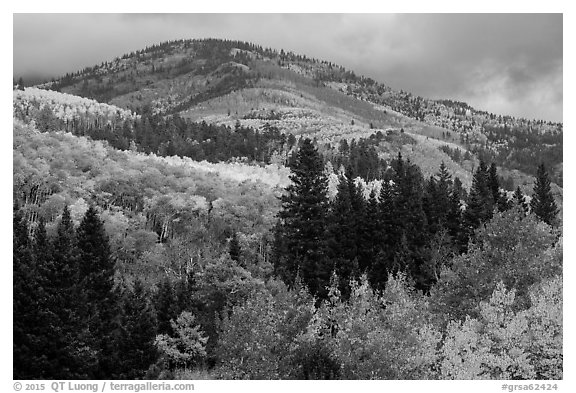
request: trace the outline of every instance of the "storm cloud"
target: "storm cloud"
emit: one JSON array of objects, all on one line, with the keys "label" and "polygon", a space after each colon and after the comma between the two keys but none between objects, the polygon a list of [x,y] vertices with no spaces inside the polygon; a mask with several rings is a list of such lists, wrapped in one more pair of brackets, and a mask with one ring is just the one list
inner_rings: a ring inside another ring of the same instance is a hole
[{"label": "storm cloud", "polygon": [[249,41],[268,47],[287,50],[343,65],[347,68],[393,87],[431,98],[448,98],[467,102],[477,108],[495,113],[557,121],[562,121],[563,73],[563,14],[14,14],[14,77],[49,78],[96,64],[134,50],[170,39],[210,37]]}]

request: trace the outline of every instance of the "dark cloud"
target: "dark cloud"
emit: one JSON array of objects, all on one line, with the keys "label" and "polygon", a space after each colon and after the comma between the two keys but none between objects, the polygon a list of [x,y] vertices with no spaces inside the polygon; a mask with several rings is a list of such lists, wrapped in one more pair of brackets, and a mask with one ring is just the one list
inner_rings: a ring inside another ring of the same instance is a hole
[{"label": "dark cloud", "polygon": [[14,75],[42,74],[52,76],[79,69],[167,39],[216,37],[251,41],[267,47],[282,48],[337,63],[394,87],[432,98],[450,98],[466,101],[480,109],[526,117],[562,121],[562,64],[562,14],[124,14],[120,15],[108,14],[14,14]]}]

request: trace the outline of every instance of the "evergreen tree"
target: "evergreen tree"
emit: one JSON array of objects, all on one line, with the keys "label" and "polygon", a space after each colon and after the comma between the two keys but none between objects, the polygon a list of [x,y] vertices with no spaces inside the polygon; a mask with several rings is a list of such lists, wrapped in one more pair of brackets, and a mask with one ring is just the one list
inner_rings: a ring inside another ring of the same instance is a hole
[{"label": "evergreen tree", "polygon": [[104,378],[113,374],[116,350],[114,346],[114,336],[117,331],[117,294],[114,289],[114,262],[111,255],[108,238],[105,232],[103,223],[98,216],[96,209],[92,205],[86,212],[77,230],[77,243],[79,254],[79,272],[80,276],[78,296],[84,303],[80,310],[80,316],[88,327],[93,348],[98,352],[98,367],[94,376],[98,378]]},{"label": "evergreen tree", "polygon": [[[450,237],[451,237],[453,242],[457,244],[461,236],[462,215],[461,206],[460,191],[458,188],[459,183],[459,179],[456,178],[450,194],[449,202],[447,211],[446,216],[446,228]],[[458,180],[458,183],[455,181]]]},{"label": "evergreen tree", "polygon": [[367,203],[364,216],[362,220],[362,242],[358,249],[358,269],[360,274],[368,273],[371,270],[373,262],[377,255],[379,250],[381,240],[380,236],[381,234],[379,218],[380,218],[379,203],[374,190],[372,190]]},{"label": "evergreen tree", "polygon": [[194,293],[197,289],[196,283],[195,272],[191,270],[173,285],[174,290],[175,308],[178,314],[183,311],[191,311],[195,308],[194,297]]},{"label": "evergreen tree", "polygon": [[62,217],[57,227],[57,234],[52,244],[53,256],[51,263],[47,265],[45,272],[45,288],[48,298],[48,308],[54,316],[54,322],[51,326],[53,340],[59,351],[52,360],[56,366],[57,372],[53,374],[51,378],[68,379],[77,379],[88,378],[96,366],[95,351],[90,348],[90,343],[88,326],[81,321],[79,316],[83,301],[78,295],[80,290],[78,268],[78,252],[75,231],[68,207],[63,208]]},{"label": "evergreen tree", "polygon": [[121,379],[139,379],[143,378],[150,365],[156,361],[157,355],[157,351],[154,343],[156,335],[156,331],[155,327],[156,323],[148,296],[141,281],[136,279],[132,289],[125,289],[122,300],[122,311],[120,323],[120,333],[118,339],[117,345],[119,356],[119,361],[115,369],[116,378]]},{"label": "evergreen tree", "polygon": [[327,194],[327,180],[324,173],[324,166],[321,157],[310,139],[306,138],[296,155],[290,178],[293,183],[286,188],[286,193],[281,197],[282,209],[279,214],[283,227],[281,232],[286,252],[279,260],[275,261],[275,271],[286,282],[290,285],[294,285],[294,280],[298,271],[312,293],[323,296],[330,274],[330,265],[326,262],[324,240],[328,199]]},{"label": "evergreen tree", "polygon": [[505,211],[510,207],[505,193],[501,192],[500,187],[500,182],[495,163],[492,163],[489,169],[489,174],[488,179],[489,187],[492,193],[493,202],[494,206],[497,206],[499,211]]},{"label": "evergreen tree", "polygon": [[495,163],[491,163],[488,174],[488,185],[492,194],[493,202],[495,204],[499,203],[500,197],[500,189],[499,180],[497,172],[497,168]]},{"label": "evergreen tree", "polygon": [[238,263],[239,263],[241,250],[239,242],[237,236],[236,232],[234,232],[230,241],[229,246],[229,254],[232,260],[233,260]]},{"label": "evergreen tree", "polygon": [[177,318],[178,312],[176,305],[176,298],[174,294],[173,286],[169,278],[165,277],[158,285],[158,289],[154,298],[154,305],[156,312],[158,326],[157,330],[159,334],[172,334],[170,322],[171,320]]},{"label": "evergreen tree", "polygon": [[517,205],[521,207],[525,214],[528,214],[529,210],[529,207],[524,195],[523,194],[519,186],[518,186],[515,191],[514,196],[514,201]]},{"label": "evergreen tree", "polygon": [[455,193],[459,200],[463,200],[463,201],[467,200],[468,196],[467,192],[466,191],[463,187],[461,180],[457,177],[455,177],[453,183],[453,193]]},{"label": "evergreen tree", "polygon": [[338,187],[338,192],[331,206],[327,219],[326,244],[326,254],[332,265],[334,270],[340,279],[341,286],[340,290],[346,295],[348,292],[348,284],[350,279],[356,271],[353,265],[357,254],[357,245],[356,236],[357,222],[356,213],[352,206],[352,197],[351,193],[356,193],[356,189],[354,183],[342,175]]},{"label": "evergreen tree", "polygon": [[[398,171],[395,180],[397,187],[396,199],[394,206],[397,217],[397,222],[400,226],[401,230],[401,236],[400,240],[405,239],[404,243],[400,242],[394,243],[395,248],[395,265],[402,264],[401,269],[412,275],[416,282],[416,286],[420,288],[421,284],[430,280],[423,276],[422,267],[425,260],[425,248],[429,240],[426,216],[423,207],[423,178],[419,167],[415,165],[411,164],[409,160],[403,163],[400,155],[397,166],[402,169]],[[402,254],[402,258],[397,257]]]},{"label": "evergreen tree", "polygon": [[488,170],[484,162],[480,160],[480,164],[475,173],[473,179],[472,187],[468,196],[466,209],[463,214],[462,243],[466,244],[476,229],[483,223],[488,221],[492,216],[494,203],[492,191],[490,188]]},{"label": "evergreen tree", "polygon": [[39,274],[43,275],[46,270],[51,263],[53,255],[52,246],[49,241],[46,231],[45,220],[41,217],[34,232],[34,237],[32,246],[34,259],[37,270],[38,268]]},{"label": "evergreen tree", "polygon": [[378,231],[376,236],[380,239],[379,246],[375,249],[376,255],[368,275],[371,283],[374,288],[381,289],[383,288],[391,271],[395,253],[395,248],[399,246],[402,235],[401,227],[397,221],[398,217],[395,211],[396,188],[390,181],[383,181],[379,196],[378,217],[377,221],[378,225]]},{"label": "evergreen tree", "polygon": [[438,178],[437,185],[436,203],[438,207],[437,207],[439,223],[443,226],[445,226],[446,218],[447,213],[449,209],[450,192],[452,187],[452,181],[451,176],[443,161],[440,166],[439,171],[436,176]]},{"label": "evergreen tree", "polygon": [[532,212],[541,220],[550,225],[557,225],[557,215],[559,211],[552,194],[549,177],[543,162],[538,168],[532,198],[530,204]]},{"label": "evergreen tree", "polygon": [[423,208],[426,215],[429,230],[431,235],[433,235],[440,229],[441,225],[441,218],[442,212],[446,212],[447,209],[441,210],[438,202],[439,194],[439,190],[438,185],[434,177],[431,176],[426,184],[426,188],[425,193],[423,197]]},{"label": "evergreen tree", "polygon": [[18,205],[15,203],[13,214],[13,379],[34,379],[44,377],[47,365],[42,358],[42,352],[40,346],[42,342],[41,332],[37,329],[45,324],[38,306],[38,288],[39,282],[33,260],[31,243],[28,233],[28,226]]},{"label": "evergreen tree", "polygon": [[53,378],[63,374],[61,368],[66,364],[61,364],[61,360],[65,357],[66,348],[61,335],[62,330],[62,326],[56,312],[58,311],[57,307],[53,302],[52,293],[50,290],[49,272],[53,263],[53,256],[52,247],[47,236],[44,218],[41,218],[34,232],[32,247],[32,255],[34,263],[36,280],[35,297],[37,300],[37,311],[44,324],[37,327],[38,331],[36,355],[42,358],[45,362],[45,367],[38,367],[37,371],[41,372],[45,378]]}]

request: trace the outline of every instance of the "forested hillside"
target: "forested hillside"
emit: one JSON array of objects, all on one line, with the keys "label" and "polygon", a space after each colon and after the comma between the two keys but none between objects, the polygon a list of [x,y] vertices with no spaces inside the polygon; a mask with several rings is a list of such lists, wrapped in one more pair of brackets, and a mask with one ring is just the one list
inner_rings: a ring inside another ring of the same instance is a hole
[{"label": "forested hillside", "polygon": [[[561,126],[541,123],[516,120],[503,128],[484,121],[483,128],[437,127],[444,119],[492,118],[458,103],[414,99],[327,62],[231,41],[205,40],[167,42],[67,76],[42,87],[14,90],[13,165],[14,379],[563,379],[562,271],[563,245],[561,190],[555,183],[561,170]],[[517,168],[508,161],[519,150],[532,160],[530,169]],[[514,141],[495,151],[492,141]]]},{"label": "forested hillside", "polygon": [[[553,181],[562,186],[562,143],[563,125],[536,119],[523,119],[474,109],[465,103],[448,99],[431,100],[403,91],[396,91],[385,84],[355,73],[331,62],[238,41],[208,39],[204,40],[183,40],[166,42],[143,49],[63,77],[47,84],[48,88],[112,103],[141,113],[149,109],[159,113],[185,113],[191,111],[194,115],[207,118],[232,116],[232,120],[244,117],[253,118],[255,113],[261,113],[273,109],[310,107],[310,103],[303,105],[299,101],[312,99],[346,114],[349,123],[351,119],[379,128],[402,127],[409,131],[459,144],[485,161],[495,161],[497,165],[536,176],[536,163],[543,162],[548,167]],[[241,94],[241,100],[225,98]],[[255,97],[249,92],[259,90]]]}]

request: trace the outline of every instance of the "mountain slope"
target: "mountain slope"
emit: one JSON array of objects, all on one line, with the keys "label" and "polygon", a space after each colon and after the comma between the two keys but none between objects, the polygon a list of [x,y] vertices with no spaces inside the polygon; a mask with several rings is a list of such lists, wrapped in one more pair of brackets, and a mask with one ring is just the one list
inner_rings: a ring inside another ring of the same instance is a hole
[{"label": "mountain slope", "polygon": [[430,100],[402,91],[396,91],[382,83],[357,75],[341,66],[288,52],[269,49],[245,42],[208,39],[171,41],[150,47],[61,78],[45,87],[107,102],[144,114],[168,115],[177,113],[192,120],[227,125],[239,124],[260,128],[269,123],[284,132],[317,137],[320,142],[333,142],[343,138],[366,137],[378,130],[399,129],[456,145],[485,161],[492,161],[513,173],[535,174],[537,163],[544,162],[552,172],[552,180],[562,185],[562,124],[497,115],[474,109],[465,103],[449,100]]}]

